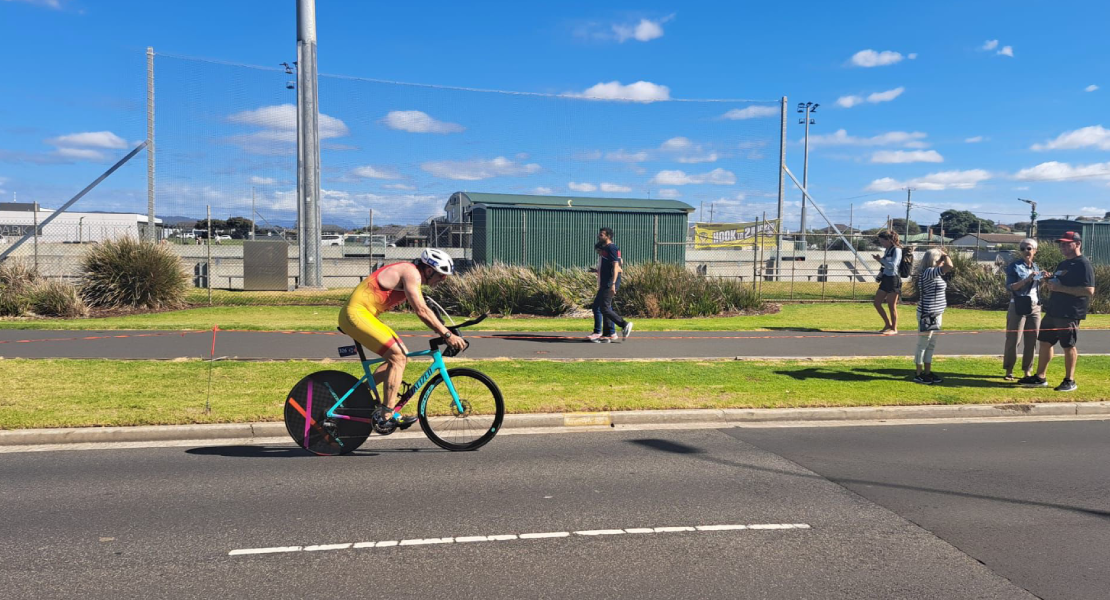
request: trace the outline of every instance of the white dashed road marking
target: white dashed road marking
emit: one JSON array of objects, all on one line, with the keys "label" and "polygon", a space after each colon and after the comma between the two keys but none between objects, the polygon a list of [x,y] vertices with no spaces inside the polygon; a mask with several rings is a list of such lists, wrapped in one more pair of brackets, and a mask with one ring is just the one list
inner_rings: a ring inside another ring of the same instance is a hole
[{"label": "white dashed road marking", "polygon": [[605,536],[625,534],[636,534],[754,530],[776,530],[811,529],[809,524],[724,524],[714,525],[656,527],[586,530],[570,532],[547,532],[432,538],[418,538],[402,540],[374,541],[301,546],[288,546],[264,548],[236,549],[229,552],[230,556],[285,553],[304,551],[309,552],[339,550],[446,544],[558,538],[566,538],[574,536]]}]

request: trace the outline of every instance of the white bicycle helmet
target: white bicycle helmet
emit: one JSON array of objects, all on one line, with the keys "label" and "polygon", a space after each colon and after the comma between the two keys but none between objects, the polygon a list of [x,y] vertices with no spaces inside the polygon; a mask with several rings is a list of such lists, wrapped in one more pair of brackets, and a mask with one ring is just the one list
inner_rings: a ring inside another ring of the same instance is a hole
[{"label": "white bicycle helmet", "polygon": [[423,250],[420,258],[421,262],[431,267],[440,274],[447,276],[452,275],[454,271],[453,260],[447,253],[442,250],[434,248],[427,248]]}]

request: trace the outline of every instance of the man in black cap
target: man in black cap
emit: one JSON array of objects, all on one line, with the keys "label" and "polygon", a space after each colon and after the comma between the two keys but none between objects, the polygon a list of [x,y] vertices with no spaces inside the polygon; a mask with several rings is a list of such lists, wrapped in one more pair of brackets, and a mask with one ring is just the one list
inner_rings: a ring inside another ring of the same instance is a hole
[{"label": "man in black cap", "polygon": [[1079,322],[1085,318],[1090,300],[1095,291],[1094,271],[1090,262],[1082,253],[1082,241],[1080,233],[1069,231],[1056,241],[1066,259],[1060,262],[1053,274],[1043,273],[1044,278],[1051,277],[1048,286],[1052,293],[1046,306],[1046,316],[1042,320],[1039,336],[1039,356],[1037,373],[1024,378],[1019,382],[1030,387],[1047,387],[1046,373],[1048,365],[1053,357],[1053,347],[1059,341],[1065,355],[1065,377],[1062,383],[1054,389],[1058,391],[1075,391],[1078,387],[1075,381],[1075,369],[1078,357],[1077,342]]}]

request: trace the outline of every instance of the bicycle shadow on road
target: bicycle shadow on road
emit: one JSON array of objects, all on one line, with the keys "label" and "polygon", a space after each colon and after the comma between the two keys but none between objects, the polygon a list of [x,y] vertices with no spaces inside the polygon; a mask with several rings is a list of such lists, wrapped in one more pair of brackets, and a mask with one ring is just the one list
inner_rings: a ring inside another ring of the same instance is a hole
[{"label": "bicycle shadow on road", "polygon": [[[233,446],[209,446],[186,449],[187,454],[202,456],[218,456],[236,458],[314,458],[318,456],[299,447],[286,445],[274,446],[237,445]],[[449,452],[440,448],[391,448],[369,449],[364,447],[342,456],[351,457],[371,457],[389,453],[406,453]]]},{"label": "bicycle shadow on road", "polygon": [[[218,456],[236,458],[315,458],[315,455],[299,447],[281,446],[266,446],[236,445],[234,446],[211,446],[192,448],[185,451],[187,454],[203,456]],[[369,452],[356,452],[346,456],[373,456],[377,453]]]}]

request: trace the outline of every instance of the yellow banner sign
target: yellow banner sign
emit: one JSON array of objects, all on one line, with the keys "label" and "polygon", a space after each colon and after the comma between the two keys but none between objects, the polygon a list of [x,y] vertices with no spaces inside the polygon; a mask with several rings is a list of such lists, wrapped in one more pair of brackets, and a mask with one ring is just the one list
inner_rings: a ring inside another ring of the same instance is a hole
[{"label": "yellow banner sign", "polygon": [[764,222],[732,223],[695,223],[695,249],[726,248],[755,247],[758,241],[762,247],[774,247],[778,220],[769,220]]}]

